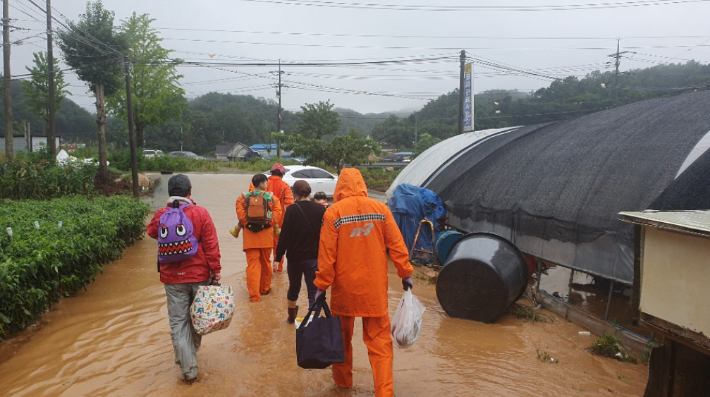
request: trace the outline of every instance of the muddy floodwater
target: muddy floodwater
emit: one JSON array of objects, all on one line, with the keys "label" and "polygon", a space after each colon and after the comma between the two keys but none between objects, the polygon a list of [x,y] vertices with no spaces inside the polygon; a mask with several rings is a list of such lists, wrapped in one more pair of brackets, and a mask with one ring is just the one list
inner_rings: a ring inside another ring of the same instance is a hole
[{"label": "muddy floodwater", "polygon": [[[126,250],[123,258],[105,266],[104,271],[88,289],[62,301],[45,314],[36,329],[26,331],[3,343],[0,358],[0,396],[373,396],[374,388],[360,323],[356,321],[354,344],[354,390],[338,390],[333,384],[330,370],[302,370],[295,364],[295,327],[286,323],[286,294],[288,283],[286,273],[274,275],[273,292],[258,303],[249,303],[245,279],[246,262],[241,240],[233,238],[227,231],[236,224],[234,205],[237,195],[248,188],[250,175],[230,174],[192,174],[193,198],[211,213],[218,231],[222,256],[222,282],[235,288],[236,315],[228,329],[205,336],[198,357],[200,375],[196,383],[182,383],[180,369],[173,361],[164,289],[156,269],[157,242],[147,237]],[[493,325],[449,318],[438,304],[434,287],[418,280],[413,291],[426,307],[421,336],[412,348],[394,350],[394,389],[397,396],[641,396],[647,380],[647,367],[594,356],[585,351],[595,337],[578,334],[584,329],[548,313],[557,322],[531,323],[506,314]],[[390,316],[402,294],[401,283],[391,265],[389,288]],[[153,209],[163,206],[167,196],[167,176],[153,196]],[[537,356],[546,354],[555,359],[557,363],[543,362]],[[301,309],[307,306],[304,286],[299,299]]]}]

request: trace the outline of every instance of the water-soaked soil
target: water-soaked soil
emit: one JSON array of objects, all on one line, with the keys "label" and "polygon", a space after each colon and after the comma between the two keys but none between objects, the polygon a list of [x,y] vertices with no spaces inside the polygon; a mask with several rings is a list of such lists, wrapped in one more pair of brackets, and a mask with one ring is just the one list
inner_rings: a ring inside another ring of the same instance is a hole
[{"label": "water-soaked soil", "polygon": [[[238,194],[248,188],[250,175],[221,174],[201,175],[193,174],[193,198],[211,212],[218,230],[223,260],[223,284],[235,286],[237,314],[228,329],[205,336],[198,358],[200,367],[199,381],[188,385],[179,380],[181,371],[173,362],[164,290],[156,272],[156,242],[148,237],[127,249],[124,258],[106,266],[104,271],[87,290],[64,300],[45,315],[37,329],[27,331],[6,342],[0,360],[0,396],[373,396],[374,390],[369,363],[357,320],[354,342],[354,390],[338,390],[333,385],[330,370],[303,370],[296,366],[294,325],[285,324],[287,275],[274,275],[273,292],[258,303],[249,303],[244,274],[246,264],[240,240],[235,239],[227,232],[236,222],[234,203]],[[594,336],[579,336],[580,327],[560,319],[551,323],[531,323],[506,315],[493,325],[449,318],[438,305],[433,285],[424,285],[420,280],[413,291],[427,308],[421,337],[412,348],[404,350],[395,347],[394,371],[395,391],[399,396],[641,396],[647,380],[647,367],[593,356],[585,350]],[[392,267],[389,287],[391,315],[402,293],[401,284]],[[154,208],[161,206],[166,198],[167,176],[155,191]],[[538,352],[550,354],[559,363],[545,363],[538,360]],[[306,297],[302,291],[299,306],[306,307]]]}]

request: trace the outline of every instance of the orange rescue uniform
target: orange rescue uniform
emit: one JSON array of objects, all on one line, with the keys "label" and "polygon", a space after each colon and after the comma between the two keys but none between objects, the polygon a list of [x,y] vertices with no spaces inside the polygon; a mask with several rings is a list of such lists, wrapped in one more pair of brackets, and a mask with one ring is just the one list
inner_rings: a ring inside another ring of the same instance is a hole
[{"label": "orange rescue uniform", "polygon": [[367,347],[374,378],[376,396],[393,396],[393,353],[388,310],[388,279],[387,248],[400,278],[406,278],[414,272],[408,258],[408,251],[401,234],[388,207],[382,203],[368,198],[365,182],[357,169],[348,168],[341,172],[334,195],[334,203],[325,213],[322,225],[315,285],[323,291],[332,286],[331,295],[331,312],[340,316],[345,350],[345,363],[332,365],[335,383],[342,387],[352,387],[352,337],[355,317],[363,317],[363,338]]},{"label": "orange rescue uniform", "polygon": [[[260,301],[261,296],[270,292],[272,275],[272,269],[269,261],[269,257],[274,247],[274,230],[273,226],[257,232],[252,231],[247,228],[246,205],[244,195],[240,195],[236,203],[236,210],[239,221],[243,228],[243,249],[246,254],[247,260],[247,267],[246,271],[247,285],[251,301],[256,302]],[[272,212],[272,225],[281,223],[282,213],[280,203],[278,198],[272,196],[269,202],[269,208]],[[257,194],[261,192],[256,191]]]},{"label": "orange rescue uniform", "polygon": [[[280,202],[281,211],[284,215],[286,209],[295,202],[290,186],[285,182],[284,182],[280,176],[272,175],[268,177],[266,190],[273,193]],[[278,244],[279,234],[274,234],[273,248],[269,255],[269,260],[273,257],[275,260],[275,251]],[[283,266],[284,258],[282,258],[278,265],[277,272],[283,272]],[[282,226],[282,219],[277,223],[280,229]],[[250,192],[254,190],[253,184],[250,184]]]}]

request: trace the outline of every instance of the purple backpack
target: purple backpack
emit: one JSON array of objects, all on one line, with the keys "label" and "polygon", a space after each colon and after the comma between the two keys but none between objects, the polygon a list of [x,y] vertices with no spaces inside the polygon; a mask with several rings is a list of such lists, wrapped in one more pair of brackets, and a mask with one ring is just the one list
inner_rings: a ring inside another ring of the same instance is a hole
[{"label": "purple backpack", "polygon": [[192,223],[188,216],[184,213],[184,208],[192,204],[187,203],[182,205],[176,200],[168,210],[162,214],[159,220],[158,253],[159,263],[171,263],[185,260],[196,254],[198,249],[198,241],[194,234],[194,228]]}]

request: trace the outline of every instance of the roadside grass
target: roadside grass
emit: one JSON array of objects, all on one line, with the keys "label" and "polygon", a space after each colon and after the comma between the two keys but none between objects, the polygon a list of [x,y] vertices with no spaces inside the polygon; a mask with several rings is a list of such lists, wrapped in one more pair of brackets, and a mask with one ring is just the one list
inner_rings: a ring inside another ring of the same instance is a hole
[{"label": "roadside grass", "polygon": [[595,341],[588,349],[591,353],[605,357],[613,358],[623,362],[627,362],[637,364],[639,360],[623,351],[623,347],[619,338],[615,335],[609,333],[605,333],[595,340]]},{"label": "roadside grass", "polygon": [[530,306],[523,305],[516,303],[512,305],[510,312],[517,318],[521,319],[527,322],[536,323],[547,323],[556,322],[556,319],[553,317],[540,312],[540,310]]}]

